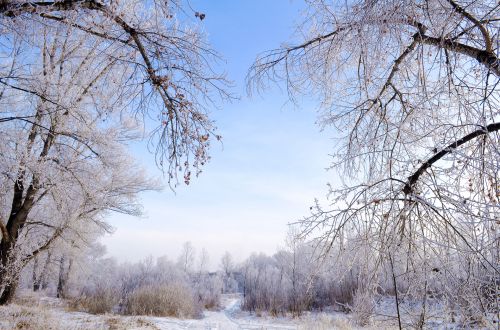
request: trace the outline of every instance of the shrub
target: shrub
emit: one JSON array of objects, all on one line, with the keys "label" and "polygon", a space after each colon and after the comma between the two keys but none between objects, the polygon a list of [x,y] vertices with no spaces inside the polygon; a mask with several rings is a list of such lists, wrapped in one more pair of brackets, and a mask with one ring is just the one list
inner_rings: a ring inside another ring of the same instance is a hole
[{"label": "shrub", "polygon": [[125,313],[129,315],[141,315],[170,316],[183,318],[190,317],[197,317],[201,313],[200,308],[196,303],[191,290],[185,285],[177,283],[170,283],[156,286],[151,285],[140,287],[132,292],[128,298],[125,307]]},{"label": "shrub", "polygon": [[92,314],[100,314],[109,313],[113,312],[113,308],[119,303],[119,297],[118,293],[114,290],[110,288],[101,287],[84,293],[77,299],[72,302],[72,307],[79,310],[83,309],[83,310]]},{"label": "shrub", "polygon": [[375,304],[372,293],[368,290],[363,290],[358,288],[353,298],[353,305],[352,309],[353,313],[353,318],[356,324],[360,326],[365,326],[369,324],[372,316],[374,312]]},{"label": "shrub", "polygon": [[223,289],[223,280],[218,276],[214,276],[207,275],[199,277],[198,282],[195,287],[196,295],[199,303],[203,308],[208,309],[214,310],[220,307],[220,296]]}]

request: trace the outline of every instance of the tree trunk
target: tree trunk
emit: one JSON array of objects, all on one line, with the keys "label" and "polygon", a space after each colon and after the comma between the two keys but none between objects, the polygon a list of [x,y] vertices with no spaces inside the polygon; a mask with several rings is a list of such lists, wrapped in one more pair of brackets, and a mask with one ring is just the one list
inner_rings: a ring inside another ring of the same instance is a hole
[{"label": "tree trunk", "polygon": [[40,283],[37,277],[38,262],[38,258],[35,258],[33,262],[32,280],[33,286],[33,291],[35,292],[39,290],[40,288]]},{"label": "tree trunk", "polygon": [[65,266],[65,258],[66,257],[62,256],[60,262],[59,275],[58,280],[57,293],[57,297],[60,298],[64,298],[66,297],[67,285],[67,281],[69,277],[69,273],[71,269],[72,265],[72,261],[70,258],[69,263],[67,269]]},{"label": "tree trunk", "polygon": [[18,280],[16,274],[14,274],[13,269],[12,258],[11,253],[13,246],[11,242],[3,238],[0,244],[0,288],[1,291],[0,296],[0,305],[6,304],[10,302],[14,296],[17,285]]},{"label": "tree trunk", "polygon": [[51,255],[50,250],[47,254],[47,258],[41,275],[39,282],[41,286],[42,291],[43,290],[47,289],[48,285],[48,279],[47,281],[49,270],[49,266],[51,262]]},{"label": "tree trunk", "polygon": [[10,303],[12,300],[14,298],[18,283],[18,279],[13,279],[7,283],[3,284],[4,288],[0,295],[0,305],[4,305]]},{"label": "tree trunk", "polygon": [[64,291],[65,282],[64,275],[64,269],[65,259],[63,255],[60,260],[59,274],[58,279],[57,294],[57,298],[62,298],[64,295]]}]

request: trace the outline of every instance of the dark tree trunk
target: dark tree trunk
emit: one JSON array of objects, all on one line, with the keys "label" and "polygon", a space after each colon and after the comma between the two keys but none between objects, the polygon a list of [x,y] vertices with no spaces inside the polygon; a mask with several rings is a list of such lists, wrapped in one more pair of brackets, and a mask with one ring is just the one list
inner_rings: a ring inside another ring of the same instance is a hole
[{"label": "dark tree trunk", "polygon": [[11,301],[15,291],[15,285],[12,284],[11,274],[8,273],[11,269],[10,261],[10,252],[12,248],[12,244],[6,239],[2,238],[2,240],[0,243],[0,295],[0,305],[3,305]]},{"label": "dark tree trunk", "polygon": [[0,295],[0,305],[4,305],[10,303],[14,297],[16,289],[17,289],[17,283],[14,283],[12,282],[5,285],[4,289]]},{"label": "dark tree trunk", "polygon": [[38,258],[35,258],[33,262],[32,280],[33,286],[33,291],[37,292],[40,288],[40,284],[39,280],[37,276],[38,262]]},{"label": "dark tree trunk", "polygon": [[41,275],[40,280],[41,289],[43,290],[47,289],[48,285],[48,281],[47,279],[49,270],[49,266],[51,262],[51,255],[50,250],[47,254],[47,258]]},{"label": "dark tree trunk", "polygon": [[58,281],[57,292],[57,296],[58,298],[62,298],[64,295],[65,280],[64,275],[64,269],[65,259],[63,255],[60,260]]},{"label": "dark tree trunk", "polygon": [[71,270],[72,265],[72,261],[70,258],[67,269],[65,265],[66,261],[64,256],[62,256],[60,260],[59,276],[58,276],[57,297],[60,298],[65,298],[66,296],[67,282],[69,277],[69,273]]},{"label": "dark tree trunk", "polygon": [[[0,283],[1,286],[3,286],[3,291],[1,291],[0,296],[0,305],[4,305],[10,303],[14,297],[18,284],[18,278],[15,278],[10,280],[6,283]],[[6,279],[2,278],[2,282]]]},{"label": "dark tree trunk", "polygon": [[[35,204],[35,197],[39,190],[39,178],[33,174],[30,180],[26,172],[24,161],[21,161],[13,188],[13,192],[12,203],[9,216],[6,223],[1,225],[2,238],[0,242],[0,291],[0,305],[10,302],[15,293],[19,276],[19,272],[25,264],[16,266],[12,253],[17,241],[19,234],[26,223],[29,214]],[[39,126],[38,124],[42,117],[43,107],[37,107],[36,114],[28,137],[27,146],[27,154],[31,154],[34,143],[39,132]],[[44,142],[42,151],[37,158],[40,160],[47,156],[49,151],[55,140],[55,133],[54,135],[52,123],[50,130]],[[5,1],[0,4],[0,11],[5,3]],[[19,267],[19,269],[13,269]]]}]

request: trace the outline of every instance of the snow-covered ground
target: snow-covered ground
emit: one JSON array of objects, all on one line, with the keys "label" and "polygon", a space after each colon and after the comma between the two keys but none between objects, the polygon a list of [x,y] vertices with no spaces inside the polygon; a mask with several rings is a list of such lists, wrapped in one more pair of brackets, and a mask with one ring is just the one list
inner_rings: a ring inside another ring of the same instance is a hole
[{"label": "snow-covered ground", "polygon": [[[201,329],[208,330],[228,330],[237,329],[245,330],[268,329],[272,330],[305,329],[357,329],[346,315],[338,313],[309,313],[300,318],[262,316],[258,317],[253,314],[240,311],[241,298],[234,295],[223,296],[222,302],[223,308],[219,311],[205,311],[202,319],[180,319],[165,317],[135,316],[101,315],[96,315],[80,312],[72,311],[67,308],[65,303],[58,299],[45,297],[34,297],[19,300],[18,303],[0,307],[0,330],[20,329],[47,330],[51,329],[55,330],[64,329],[73,330],[94,329],[98,330],[105,329],[119,329],[136,330],[140,329],[161,330]],[[396,328],[388,323],[384,324],[373,324],[370,329],[385,329]]]},{"label": "snow-covered ground", "polygon": [[298,329],[297,321],[294,323],[292,319],[280,318],[253,318],[248,315],[240,317],[236,316],[240,310],[241,299],[236,296],[227,296],[222,298],[222,305],[225,307],[220,311],[205,311],[203,319],[187,320],[182,320],[167,318],[148,318],[152,321],[161,329],[208,329],[212,330],[223,329]]}]

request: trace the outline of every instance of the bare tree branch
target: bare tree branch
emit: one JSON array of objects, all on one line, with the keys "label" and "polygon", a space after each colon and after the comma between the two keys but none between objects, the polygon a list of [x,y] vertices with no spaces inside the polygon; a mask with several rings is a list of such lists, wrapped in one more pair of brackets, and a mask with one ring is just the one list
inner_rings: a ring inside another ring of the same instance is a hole
[{"label": "bare tree branch", "polygon": [[435,163],[441,159],[446,155],[452,153],[455,149],[468,142],[478,137],[500,130],[500,123],[493,123],[483,127],[482,127],[453,142],[435,154],[421,165],[408,179],[404,186],[403,191],[406,194],[412,194],[414,187],[418,180],[421,175]]}]

